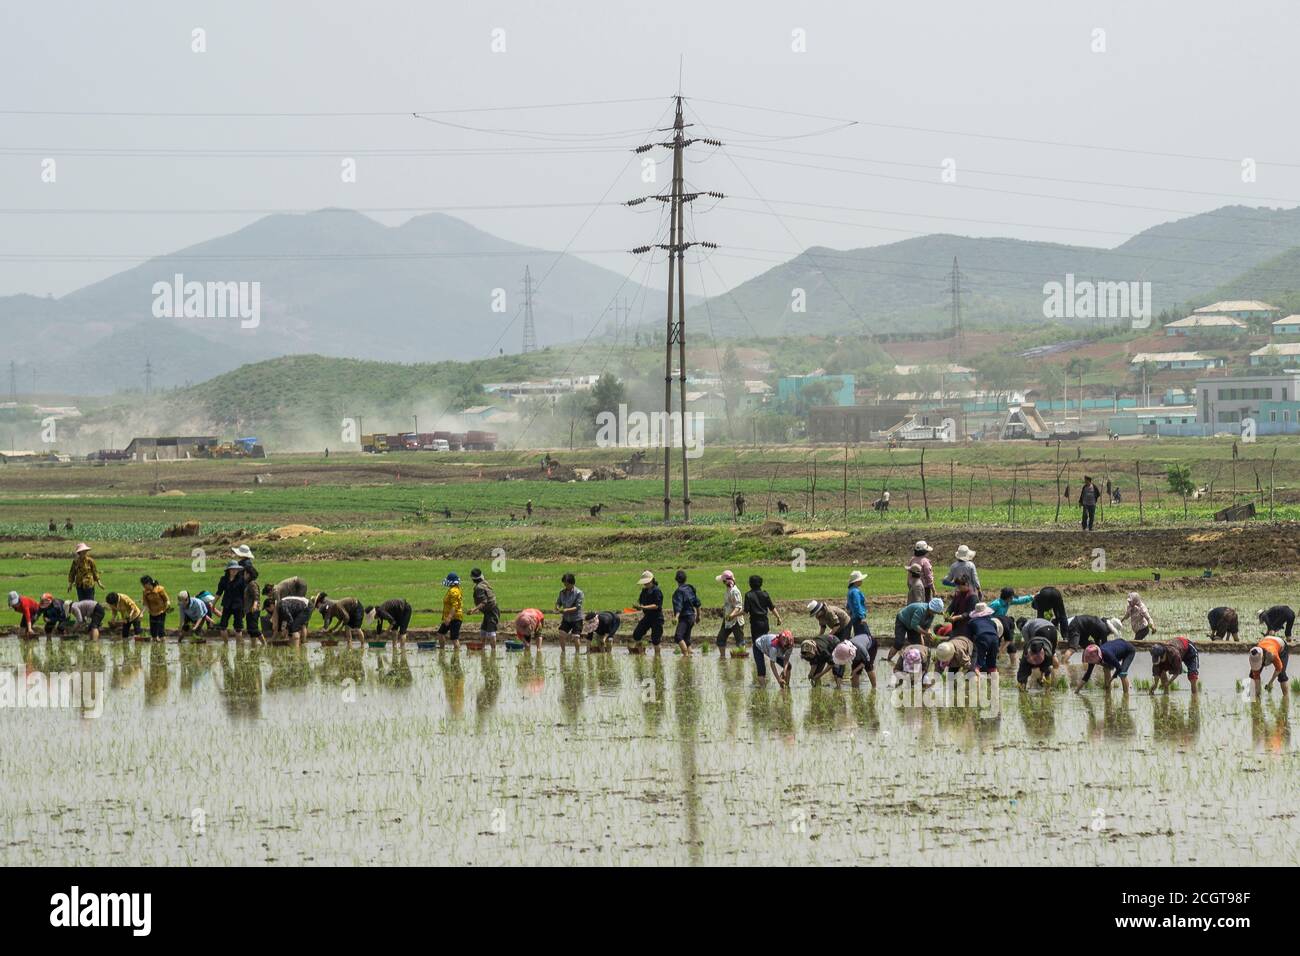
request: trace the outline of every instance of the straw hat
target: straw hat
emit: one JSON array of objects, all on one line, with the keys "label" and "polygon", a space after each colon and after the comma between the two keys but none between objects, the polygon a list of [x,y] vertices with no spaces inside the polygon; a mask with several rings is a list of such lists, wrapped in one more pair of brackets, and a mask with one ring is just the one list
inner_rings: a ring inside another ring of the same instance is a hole
[{"label": "straw hat", "polygon": [[859,583],[864,580],[866,576],[860,570],[853,570],[850,575],[848,581],[848,585]]},{"label": "straw hat", "polygon": [[253,554],[250,548],[246,545],[240,545],[232,548],[232,553],[241,558],[253,559]]},{"label": "straw hat", "polygon": [[79,543],[75,551],[76,554],[80,554],[91,550],[90,546],[84,542]]},{"label": "straw hat", "polygon": [[989,616],[993,614],[991,607],[987,603],[981,602],[976,604],[974,608],[970,613],[970,617],[982,617]]},{"label": "straw hat", "polygon": [[914,551],[922,551],[929,552],[933,551],[933,547],[923,540],[917,540],[914,545]]},{"label": "straw hat", "polygon": [[655,577],[652,571],[646,570],[641,575],[638,582],[640,586],[644,586],[648,585],[654,581]]},{"label": "straw hat", "polygon": [[842,666],[851,663],[856,655],[856,648],[846,640],[837,644],[832,652],[832,660],[834,664]]},{"label": "straw hat", "polygon": [[822,602],[814,600],[807,605],[807,610],[810,615],[816,615],[824,606]]},{"label": "straw hat", "polygon": [[948,663],[955,655],[955,647],[951,641],[944,641],[935,648],[935,655],[938,660],[943,663]]},{"label": "straw hat", "polygon": [[960,561],[969,561],[975,557],[976,552],[964,544],[961,544],[955,553],[956,559]]}]

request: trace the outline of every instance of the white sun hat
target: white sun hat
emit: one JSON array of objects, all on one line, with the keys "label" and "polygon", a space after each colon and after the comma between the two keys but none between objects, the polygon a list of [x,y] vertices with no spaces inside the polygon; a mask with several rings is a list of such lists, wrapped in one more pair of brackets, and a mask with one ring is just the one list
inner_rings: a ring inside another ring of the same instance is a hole
[{"label": "white sun hat", "polygon": [[958,548],[955,554],[956,559],[960,561],[967,561],[975,558],[976,552],[964,544],[961,544]]}]

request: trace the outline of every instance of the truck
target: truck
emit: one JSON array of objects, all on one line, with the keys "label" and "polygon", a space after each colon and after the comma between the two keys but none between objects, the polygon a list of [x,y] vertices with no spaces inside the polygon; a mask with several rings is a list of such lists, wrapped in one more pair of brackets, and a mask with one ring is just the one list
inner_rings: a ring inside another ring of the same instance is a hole
[{"label": "truck", "polygon": [[381,453],[390,450],[390,437],[384,433],[373,433],[371,434],[363,434],[361,438],[362,451],[368,453]]},{"label": "truck", "polygon": [[493,432],[471,430],[466,432],[461,443],[464,450],[481,451],[494,451],[498,440],[497,434]]}]

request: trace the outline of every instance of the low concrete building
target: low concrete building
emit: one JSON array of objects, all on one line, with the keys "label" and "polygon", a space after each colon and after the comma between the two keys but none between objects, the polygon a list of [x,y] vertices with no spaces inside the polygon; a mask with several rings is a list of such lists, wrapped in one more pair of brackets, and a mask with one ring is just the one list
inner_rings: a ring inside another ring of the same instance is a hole
[{"label": "low concrete building", "polygon": [[1272,375],[1262,374],[1198,379],[1195,384],[1196,414],[1199,423],[1217,428],[1235,429],[1243,418],[1253,418],[1259,422],[1264,402],[1294,402],[1300,394],[1300,371],[1292,370]]},{"label": "low concrete building", "polygon": [[215,436],[166,436],[162,437],[138,437],[133,439],[125,450],[129,460],[138,461],[161,460],[184,460],[192,458],[203,457],[202,451],[219,444],[219,438]]},{"label": "low concrete building", "polygon": [[1271,325],[1271,334],[1279,336],[1300,335],[1300,314],[1293,314],[1274,320]]},{"label": "low concrete building", "polygon": [[1249,361],[1250,366],[1260,366],[1274,364],[1292,364],[1300,362],[1300,342],[1291,342],[1287,343],[1273,343],[1250,352]]},{"label": "low concrete building", "polygon": [[1233,317],[1221,315],[1198,315],[1194,314],[1164,325],[1165,336],[1204,336],[1245,334],[1248,330],[1246,323]]},{"label": "low concrete building", "polygon": [[1132,408],[1109,417],[1108,426],[1111,433],[1122,436],[1133,435],[1155,435],[1166,434],[1162,430],[1162,426],[1168,428],[1171,433],[1176,430],[1172,426],[1187,426],[1195,424],[1197,419],[1196,405],[1191,404],[1172,406],[1161,406]]},{"label": "low concrete building", "polygon": [[1281,310],[1268,303],[1256,300],[1224,300],[1193,310],[1193,315],[1218,315],[1231,317],[1245,321],[1258,320],[1271,320]]},{"label": "low concrete building", "polygon": [[818,406],[809,409],[807,430],[809,439],[814,442],[856,443],[869,441],[912,416],[912,406],[905,402],[882,402],[874,405]]},{"label": "low concrete building", "polygon": [[1148,362],[1154,364],[1157,370],[1200,370],[1226,367],[1226,359],[1194,351],[1189,352],[1137,353],[1130,360],[1130,365],[1140,365]]}]

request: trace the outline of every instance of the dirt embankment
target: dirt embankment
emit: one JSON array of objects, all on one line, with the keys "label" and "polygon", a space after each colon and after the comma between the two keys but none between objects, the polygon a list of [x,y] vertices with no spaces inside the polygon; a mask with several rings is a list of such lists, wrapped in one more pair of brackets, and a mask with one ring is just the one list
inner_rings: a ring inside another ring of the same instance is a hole
[{"label": "dirt embankment", "polygon": [[931,556],[936,567],[947,564],[960,543],[977,549],[976,565],[983,568],[1052,567],[1085,567],[1093,561],[1093,549],[1104,549],[1107,568],[1197,568],[1215,571],[1292,570],[1300,567],[1300,524],[1284,523],[1237,525],[1199,530],[1177,529],[1120,529],[1085,533],[1076,528],[1025,530],[979,528],[959,537],[945,530],[928,538],[922,528],[856,534],[819,551],[819,559],[847,563],[872,560],[872,555],[898,555],[900,561],[911,553],[913,542],[924,537],[935,549]]}]

